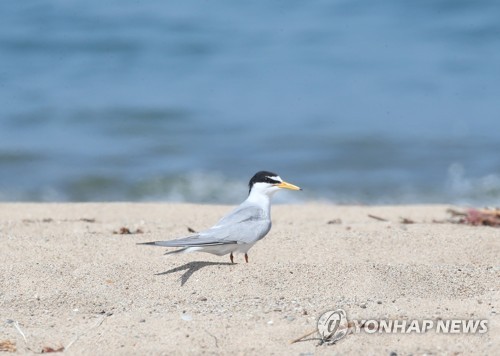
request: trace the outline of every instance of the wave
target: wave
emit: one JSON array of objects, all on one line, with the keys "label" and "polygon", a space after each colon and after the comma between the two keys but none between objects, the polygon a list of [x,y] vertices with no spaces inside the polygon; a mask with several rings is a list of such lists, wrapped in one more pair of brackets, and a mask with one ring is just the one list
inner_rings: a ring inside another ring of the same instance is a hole
[{"label": "wave", "polygon": [[[33,187],[29,189],[0,190],[0,201],[104,201],[179,202],[221,204],[237,204],[246,198],[248,192],[247,179],[230,177],[218,172],[199,171],[190,173],[157,175],[147,178],[130,181],[118,176],[103,176],[91,175],[70,179],[62,184]],[[440,185],[417,186],[411,182],[397,184],[388,182],[385,186],[376,185],[368,186],[369,177],[365,186],[360,187],[355,183],[339,188],[332,187],[325,183],[318,185],[308,182],[303,176],[294,177],[293,181],[305,189],[300,192],[281,192],[274,197],[275,203],[289,203],[318,202],[341,204],[418,204],[441,203],[476,206],[497,206],[500,199],[500,175],[491,174],[480,177],[472,177],[466,174],[464,167],[458,163],[453,163],[448,169],[446,180]]]},{"label": "wave", "polygon": [[500,176],[492,173],[482,177],[470,177],[466,175],[466,172],[462,164],[458,163],[453,163],[448,170],[448,178],[446,184],[447,196],[450,201],[457,204],[474,205],[493,205],[498,206],[500,201]]}]

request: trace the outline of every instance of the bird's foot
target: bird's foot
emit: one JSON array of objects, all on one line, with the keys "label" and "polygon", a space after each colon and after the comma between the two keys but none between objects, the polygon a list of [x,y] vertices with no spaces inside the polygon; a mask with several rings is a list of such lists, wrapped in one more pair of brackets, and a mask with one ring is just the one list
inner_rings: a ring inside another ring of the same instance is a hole
[{"label": "bird's foot", "polygon": [[231,263],[234,263],[234,258],[232,253],[230,253],[230,257]]},{"label": "bird's foot", "polygon": [[246,252],[245,255],[245,259],[246,263],[250,262],[248,260],[248,256]]}]

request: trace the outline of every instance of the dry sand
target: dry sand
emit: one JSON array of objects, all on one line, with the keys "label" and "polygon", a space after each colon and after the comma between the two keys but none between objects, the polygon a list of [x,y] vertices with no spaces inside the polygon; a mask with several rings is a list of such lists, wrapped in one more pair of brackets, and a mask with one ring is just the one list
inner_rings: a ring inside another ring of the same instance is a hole
[{"label": "dry sand", "polygon": [[[210,226],[232,207],[225,206],[168,204],[98,204],[0,204],[0,341],[15,342],[18,353],[40,352],[44,347],[66,347],[67,354],[227,354],[236,355],[259,354],[295,355],[354,354],[499,354],[499,319],[500,229],[435,223],[431,220],[446,218],[446,206],[398,206],[368,207],[313,204],[273,206],[273,230],[250,251],[250,264],[245,264],[242,255],[236,255],[236,264],[230,265],[228,256],[219,257],[202,253],[163,256],[164,248],[135,245],[139,242],[175,238],[187,234],[187,227],[199,230]],[[344,308],[349,318],[488,319],[489,332],[479,335],[451,334],[353,334],[333,345],[318,345],[318,339],[289,344],[291,340],[315,329],[317,317],[325,310]],[[123,227],[142,230],[143,234],[121,235],[112,233]],[[3,322],[14,319],[26,336],[27,345],[13,324]],[[368,218],[367,213],[387,218],[389,223]],[[411,218],[416,224],[400,224],[400,217]],[[342,219],[341,224],[327,224],[332,219]]]}]

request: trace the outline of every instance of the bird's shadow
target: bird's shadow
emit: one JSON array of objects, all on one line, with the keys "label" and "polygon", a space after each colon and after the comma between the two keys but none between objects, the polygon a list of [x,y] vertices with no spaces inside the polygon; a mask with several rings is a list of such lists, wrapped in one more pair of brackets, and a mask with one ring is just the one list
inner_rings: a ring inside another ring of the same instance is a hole
[{"label": "bird's shadow", "polygon": [[181,286],[185,286],[184,285],[194,273],[201,269],[205,267],[218,265],[223,266],[227,265],[228,266],[234,265],[233,263],[225,262],[217,262],[197,261],[193,261],[195,262],[190,262],[183,265],[161,273],[156,273],[157,276],[169,274],[174,273],[180,271],[186,270],[180,278],[181,282]]}]

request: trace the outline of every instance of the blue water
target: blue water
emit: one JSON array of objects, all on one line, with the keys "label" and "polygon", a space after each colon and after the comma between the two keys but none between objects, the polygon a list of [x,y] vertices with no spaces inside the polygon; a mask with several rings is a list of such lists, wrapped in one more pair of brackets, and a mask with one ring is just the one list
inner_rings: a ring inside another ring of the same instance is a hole
[{"label": "blue water", "polygon": [[325,200],[340,203],[454,203],[499,205],[500,197],[500,4],[499,0],[343,1],[194,1],[2,1],[0,7],[0,201],[100,201],[114,200],[236,203],[245,197],[247,180],[259,169],[275,171],[285,179],[304,188],[304,192],[280,194],[281,201]]}]

